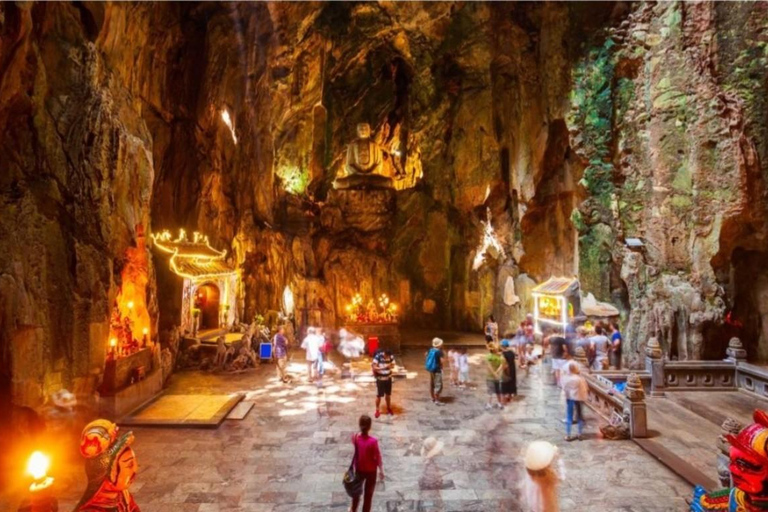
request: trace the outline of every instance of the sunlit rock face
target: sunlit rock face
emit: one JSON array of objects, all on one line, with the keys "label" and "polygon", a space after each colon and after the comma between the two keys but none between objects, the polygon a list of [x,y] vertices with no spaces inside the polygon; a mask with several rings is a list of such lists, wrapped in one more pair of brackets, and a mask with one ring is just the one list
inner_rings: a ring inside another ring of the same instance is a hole
[{"label": "sunlit rock face", "polygon": [[[286,285],[292,290],[297,312],[307,311],[329,327],[341,325],[345,305],[355,292],[386,293],[400,304],[404,324],[438,328],[479,329],[486,315],[495,313],[503,332],[513,328],[530,303],[524,291],[549,276],[578,274],[585,290],[623,310],[629,346],[624,355],[636,365],[648,335],[657,334],[668,353],[679,358],[720,357],[729,334],[722,324],[729,309],[741,320],[745,345],[752,358],[768,358],[765,275],[750,282],[748,269],[768,256],[766,224],[766,8],[764,4],[487,3],[230,3],[86,4],[0,4],[0,131],[2,195],[0,283],[0,370],[17,403],[35,406],[61,386],[85,393],[94,389],[103,366],[110,316],[123,287],[124,269],[153,228],[200,230],[219,248],[227,248],[242,275],[241,318],[279,309]],[[386,153],[385,171],[396,178],[394,191],[332,191],[358,123],[370,123],[373,138]],[[157,280],[151,255],[144,274],[131,281],[146,290],[143,313],[157,339],[178,320],[170,305],[177,287]],[[503,249],[486,251],[476,264],[489,216],[493,237]],[[645,239],[645,252],[633,253],[623,247],[626,236]]]}]

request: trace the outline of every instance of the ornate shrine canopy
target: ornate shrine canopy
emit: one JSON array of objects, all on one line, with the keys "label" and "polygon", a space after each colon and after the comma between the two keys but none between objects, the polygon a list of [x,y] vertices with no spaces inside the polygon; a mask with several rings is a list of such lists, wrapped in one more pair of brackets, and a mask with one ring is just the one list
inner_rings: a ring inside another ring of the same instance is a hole
[{"label": "ornate shrine canopy", "polygon": [[171,254],[170,263],[171,270],[178,275],[195,281],[199,280],[229,276],[236,273],[234,267],[225,260],[226,251],[219,251],[211,247],[207,236],[194,231],[192,241],[188,238],[185,230],[180,229],[177,239],[172,239],[170,232],[166,230],[159,234],[152,234],[154,246],[164,252]]},{"label": "ornate shrine canopy", "polygon": [[572,287],[577,288],[579,283],[577,278],[557,277],[552,277],[543,283],[536,286],[532,289],[532,293],[546,295],[565,295],[574,291]]}]

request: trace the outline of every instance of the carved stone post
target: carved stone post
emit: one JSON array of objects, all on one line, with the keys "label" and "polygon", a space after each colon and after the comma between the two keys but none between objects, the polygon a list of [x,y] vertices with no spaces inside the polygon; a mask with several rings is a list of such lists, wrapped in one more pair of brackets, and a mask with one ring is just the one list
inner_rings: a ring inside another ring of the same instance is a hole
[{"label": "carved stone post", "polygon": [[731,475],[729,467],[730,463],[730,444],[725,437],[729,434],[736,435],[745,427],[734,419],[729,417],[723,423],[721,427],[721,432],[717,439],[717,446],[718,450],[717,461],[717,471],[719,481],[722,487],[727,488],[732,487]]},{"label": "carved stone post", "polygon": [[735,363],[746,362],[747,355],[746,351],[743,347],[743,345],[739,338],[734,337],[729,341],[729,345],[726,351],[727,356],[726,361],[734,362]]},{"label": "carved stone post", "polygon": [[648,341],[645,351],[646,355],[645,364],[646,362],[646,369],[651,375],[651,383],[650,396],[655,397],[664,396],[665,381],[664,362],[660,345],[656,337],[651,337]]},{"label": "carved stone post", "polygon": [[627,380],[625,391],[624,409],[629,410],[630,418],[630,434],[632,438],[642,438],[647,437],[648,433],[647,426],[647,415],[645,399],[645,393],[640,379],[637,374],[631,373]]}]

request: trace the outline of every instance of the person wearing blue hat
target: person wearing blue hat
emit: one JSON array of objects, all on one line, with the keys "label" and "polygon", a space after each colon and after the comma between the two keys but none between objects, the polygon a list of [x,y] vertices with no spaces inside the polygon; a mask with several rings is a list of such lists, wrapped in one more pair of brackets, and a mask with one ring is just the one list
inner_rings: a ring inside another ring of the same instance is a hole
[{"label": "person wearing blue hat", "polygon": [[509,340],[505,338],[501,341],[502,355],[507,363],[506,368],[502,376],[501,388],[501,392],[507,402],[511,401],[511,397],[517,395],[516,379],[515,353]]}]

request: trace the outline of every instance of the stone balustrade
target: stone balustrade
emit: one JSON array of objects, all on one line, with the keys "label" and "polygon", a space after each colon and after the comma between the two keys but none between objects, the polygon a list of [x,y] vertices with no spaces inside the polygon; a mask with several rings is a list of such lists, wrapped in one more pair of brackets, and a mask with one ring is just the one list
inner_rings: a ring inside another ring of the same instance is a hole
[{"label": "stone balustrade", "polygon": [[587,405],[600,415],[604,419],[610,422],[614,415],[618,415],[628,423],[630,437],[647,437],[647,419],[644,389],[640,379],[636,374],[629,374],[626,379],[627,387],[624,394],[614,389],[612,380],[601,375],[595,374],[584,374],[589,388]]},{"label": "stone balustrade", "polygon": [[736,365],[736,375],[735,379],[737,388],[743,390],[756,394],[762,398],[768,398],[768,369],[743,362],[738,362]]},{"label": "stone balustrade", "polygon": [[664,391],[674,391],[678,390],[685,391],[695,390],[728,391],[736,390],[735,370],[736,366],[733,362],[723,361],[683,361],[679,362],[664,362]]}]

